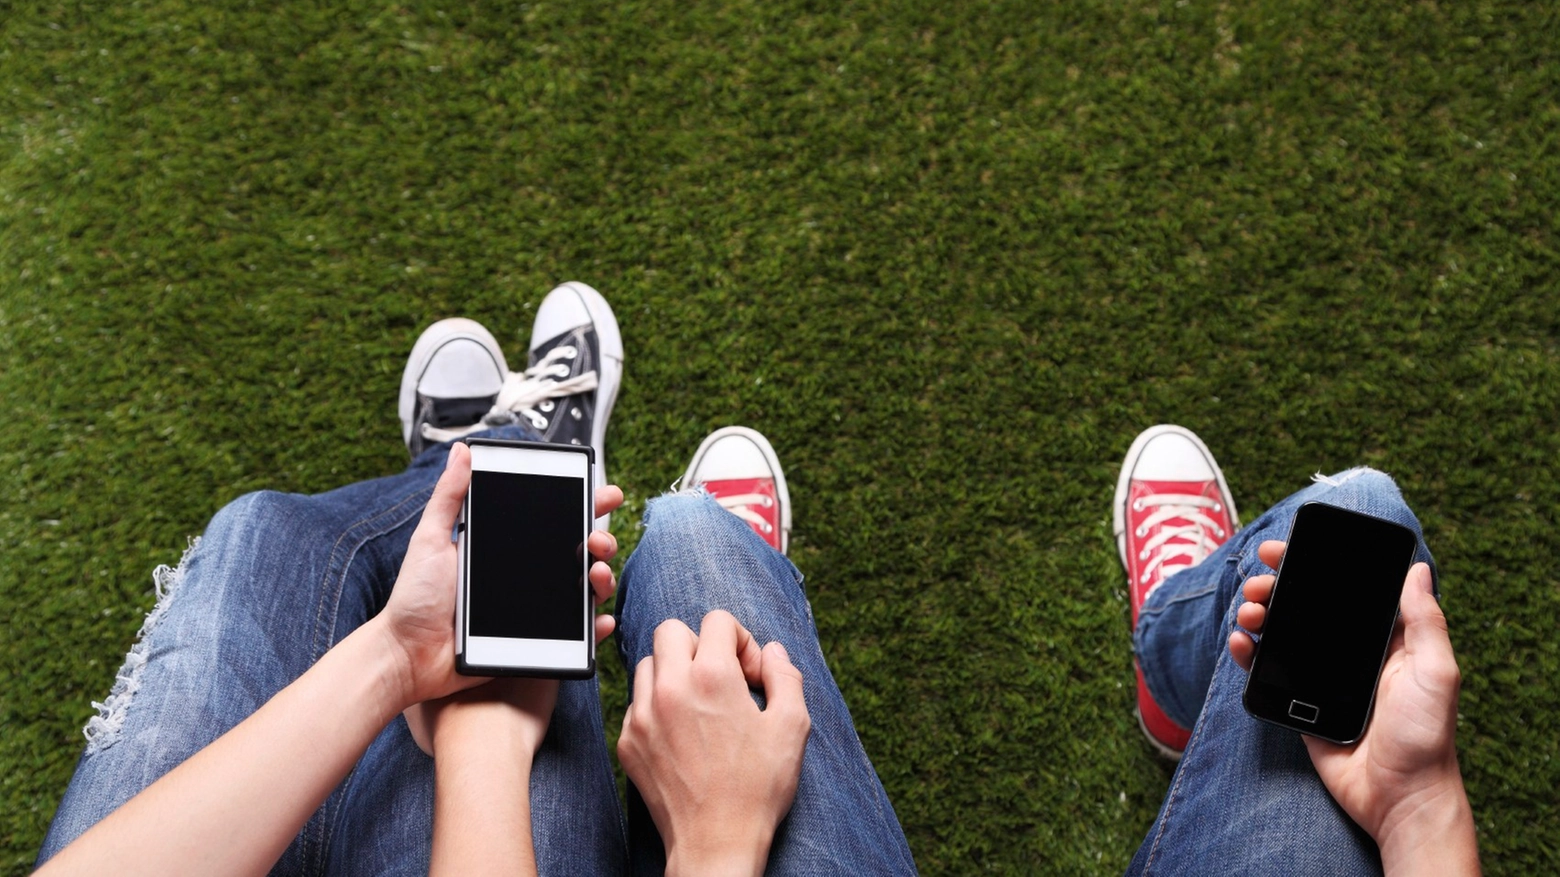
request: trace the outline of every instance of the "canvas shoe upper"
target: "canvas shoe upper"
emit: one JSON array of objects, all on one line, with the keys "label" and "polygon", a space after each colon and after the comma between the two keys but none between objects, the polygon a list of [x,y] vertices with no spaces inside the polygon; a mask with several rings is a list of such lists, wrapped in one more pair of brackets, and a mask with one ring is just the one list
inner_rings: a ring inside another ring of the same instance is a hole
[{"label": "canvas shoe upper", "polygon": [[[1204,443],[1189,430],[1175,425],[1160,425],[1141,432],[1129,450],[1117,484],[1114,506],[1114,531],[1120,555],[1129,578],[1129,599],[1134,630],[1146,599],[1166,579],[1203,561],[1239,528],[1238,516],[1224,477]],[[1167,717],[1153,699],[1138,668],[1137,673],[1139,722],[1150,739],[1165,755],[1178,759],[1191,733]]]},{"label": "canvas shoe upper", "polygon": [[[529,366],[522,372],[507,372],[486,414],[477,422],[449,429],[423,428],[423,434],[435,441],[451,440],[484,429],[516,422],[526,422],[544,441],[592,446],[595,454],[595,487],[606,484],[604,442],[607,422],[622,380],[623,350],[620,332],[611,308],[597,291],[581,282],[568,282],[552,290],[538,308],[529,346]],[[606,530],[610,520],[604,515],[595,526]]]},{"label": "canvas shoe upper", "polygon": [[493,405],[506,380],[507,368],[502,352],[491,333],[475,320],[452,317],[433,324],[422,333],[415,344],[403,372],[398,407],[405,442],[412,456],[416,456],[429,446],[445,439],[429,438],[449,430],[469,429],[480,422]]},{"label": "canvas shoe upper", "polygon": [[681,481],[686,487],[702,486],[725,508],[749,524],[755,532],[772,547],[784,554],[788,551],[791,516],[789,495],[784,475],[772,446],[763,435],[749,428],[734,426],[720,429],[707,436],[697,450]]},{"label": "canvas shoe upper", "polygon": [[[597,488],[606,484],[605,439],[608,421],[622,382],[624,355],[621,333],[613,312],[602,295],[589,285],[572,280],[553,289],[538,308],[529,346],[529,373],[536,372],[542,381],[554,381],[546,395],[533,403],[525,416],[545,441],[592,446],[595,457],[595,481]],[[598,529],[608,529],[608,515],[597,519]],[[505,394],[500,393],[500,403],[505,403]]]}]

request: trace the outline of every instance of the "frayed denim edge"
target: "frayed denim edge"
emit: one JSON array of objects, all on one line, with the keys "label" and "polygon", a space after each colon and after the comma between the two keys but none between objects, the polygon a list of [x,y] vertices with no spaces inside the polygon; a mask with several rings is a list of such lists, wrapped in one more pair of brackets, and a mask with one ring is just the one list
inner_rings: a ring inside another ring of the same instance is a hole
[{"label": "frayed denim edge", "polygon": [[141,683],[141,676],[148,659],[147,638],[160,623],[185,576],[190,559],[200,543],[200,537],[192,537],[177,566],[158,565],[152,575],[157,599],[153,608],[147,615],[137,635],[137,640],[128,653],[107,698],[101,702],[91,702],[99,713],[88,721],[83,731],[87,741],[86,755],[91,755],[110,746],[119,739],[129,706]]}]

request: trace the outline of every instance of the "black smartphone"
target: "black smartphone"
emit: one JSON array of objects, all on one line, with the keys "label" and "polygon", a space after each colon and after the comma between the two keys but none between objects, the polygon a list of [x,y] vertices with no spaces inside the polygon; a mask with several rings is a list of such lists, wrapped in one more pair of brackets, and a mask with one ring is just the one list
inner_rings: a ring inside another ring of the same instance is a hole
[{"label": "black smartphone", "polygon": [[591,595],[587,575],[590,563],[586,540],[591,529],[593,452],[590,447],[475,438],[465,440],[471,449],[472,475],[458,528],[458,575],[456,609],[456,669],[459,674],[482,676],[517,675],[585,679],[594,674],[595,649]]},{"label": "black smartphone", "polygon": [[1251,716],[1340,744],[1351,744],[1364,735],[1396,621],[1400,595],[1418,543],[1412,530],[1394,522],[1316,502],[1303,504],[1294,518],[1244,692],[1244,706]]}]

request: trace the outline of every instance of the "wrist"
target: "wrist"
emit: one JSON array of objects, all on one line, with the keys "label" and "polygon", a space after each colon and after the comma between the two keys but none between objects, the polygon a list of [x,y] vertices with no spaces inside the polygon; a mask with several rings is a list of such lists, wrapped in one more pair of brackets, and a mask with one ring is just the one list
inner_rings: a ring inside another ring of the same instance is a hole
[{"label": "wrist", "polygon": [[1475,830],[1471,808],[1459,772],[1453,764],[1450,774],[1417,793],[1405,797],[1382,821],[1375,835],[1385,872],[1408,874],[1477,874],[1479,870]]},{"label": "wrist", "polygon": [[433,745],[436,758],[442,759],[449,755],[462,756],[471,752],[493,760],[499,758],[512,765],[529,765],[545,734],[546,725],[518,708],[500,699],[456,699],[441,708],[433,730]]},{"label": "wrist", "polygon": [[709,875],[713,877],[761,877],[765,870],[772,832],[766,832],[761,836],[742,838],[728,835],[717,838],[690,839],[686,841],[673,841],[668,845],[666,873],[669,877],[688,877],[692,875]]},{"label": "wrist", "polygon": [[350,635],[348,639],[360,638],[370,655],[371,672],[379,684],[383,699],[392,716],[403,711],[424,699],[418,695],[412,658],[392,634],[382,615],[370,619]]}]

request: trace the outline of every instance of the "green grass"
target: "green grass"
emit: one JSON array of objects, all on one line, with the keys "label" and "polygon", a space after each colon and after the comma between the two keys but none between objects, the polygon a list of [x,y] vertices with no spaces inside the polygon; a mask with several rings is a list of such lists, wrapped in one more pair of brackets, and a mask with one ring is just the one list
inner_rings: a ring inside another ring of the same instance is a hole
[{"label": "green grass", "polygon": [[[1151,821],[1169,777],[1134,728],[1125,592],[1108,526],[1119,460],[1139,428],[1170,420],[1195,428],[1219,456],[1247,519],[1321,472],[1365,463],[1394,473],[1427,528],[1465,681],[1458,744],[1491,874],[1549,873],[1560,867],[1560,711],[1556,511],[1560,506],[1560,263],[1554,206],[1560,199],[1560,18],[1550,4],[1470,2],[856,2],[404,3],[145,0],[116,5],[0,0],[0,778],[0,870],[25,871],[82,746],[81,731],[151,603],[150,579],[227,500],[258,487],[312,492],[395,471],[405,460],[392,407],[406,351],[427,322],[457,313],[480,319],[518,352],[539,298],[560,279],[589,280],[611,300],[626,334],[627,377],[609,436],[612,473],[630,495],[618,532],[631,546],[642,502],[670,484],[705,431],[734,421],[761,428],[781,451],[796,502],[793,556],[808,576],[823,645],[925,873],[1110,873],[1122,869]],[[609,707],[621,710],[622,673],[606,673]]]}]

